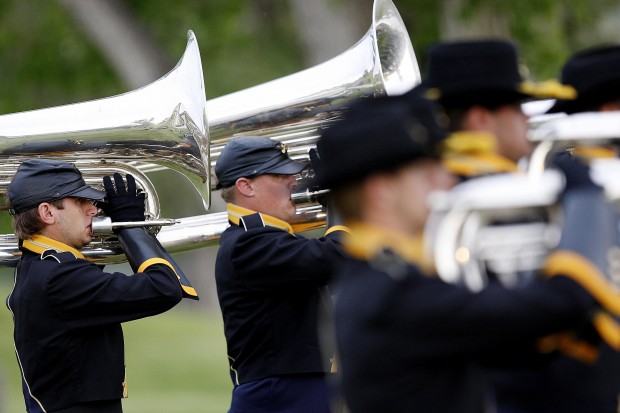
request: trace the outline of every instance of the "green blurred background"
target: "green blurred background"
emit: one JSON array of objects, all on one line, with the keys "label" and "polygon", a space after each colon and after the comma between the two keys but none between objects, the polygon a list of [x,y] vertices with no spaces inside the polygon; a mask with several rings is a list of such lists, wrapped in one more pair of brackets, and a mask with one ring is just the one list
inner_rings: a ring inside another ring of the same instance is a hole
[{"label": "green blurred background", "polygon": [[[0,115],[101,98],[123,93],[150,83],[171,70],[185,49],[187,30],[195,31],[200,49],[208,100],[311,67],[343,52],[363,36],[371,24],[372,0],[0,0]],[[174,255],[201,293],[201,302],[185,302],[164,315],[125,324],[129,397],[124,403],[126,413],[186,412],[224,412],[228,406],[232,386],[229,378],[222,324],[213,283],[213,264],[216,247]],[[498,36],[516,41],[533,80],[555,78],[563,61],[574,51],[605,42],[618,42],[620,2],[612,0],[394,0],[409,32],[422,72],[424,72],[426,47],[439,40]],[[19,375],[13,349],[10,312],[0,309],[0,413],[24,412]],[[162,217],[180,217],[204,213],[194,189],[177,175],[158,172],[153,175],[162,204]],[[12,287],[12,269],[0,267],[0,297],[7,297]],[[0,211],[0,231],[11,232],[9,214]],[[223,207],[216,192],[212,211],[221,211]],[[119,265],[112,269],[130,272],[127,266]]]}]

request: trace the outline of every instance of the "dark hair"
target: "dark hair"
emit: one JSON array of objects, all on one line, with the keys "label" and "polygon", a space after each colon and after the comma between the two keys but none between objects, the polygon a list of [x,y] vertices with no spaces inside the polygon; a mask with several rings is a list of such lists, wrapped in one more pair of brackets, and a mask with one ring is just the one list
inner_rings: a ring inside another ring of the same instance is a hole
[{"label": "dark hair", "polygon": [[470,108],[446,108],[445,112],[449,120],[449,129],[448,127],[449,132],[453,132],[460,131],[464,129],[464,122],[467,112]]},{"label": "dark hair", "polygon": [[[39,219],[38,212],[38,204],[37,207],[31,208],[23,212],[13,215],[13,227],[17,238],[23,240],[32,238],[32,236],[41,232],[44,227],[43,222]],[[63,199],[48,202],[58,209],[63,209]]]}]

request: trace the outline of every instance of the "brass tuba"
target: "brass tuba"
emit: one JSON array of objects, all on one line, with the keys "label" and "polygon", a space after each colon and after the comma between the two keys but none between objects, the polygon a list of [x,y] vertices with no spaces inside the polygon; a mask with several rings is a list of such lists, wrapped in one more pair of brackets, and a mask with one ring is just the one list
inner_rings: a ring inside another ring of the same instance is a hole
[{"label": "brass tuba", "polygon": [[[306,70],[234,93],[206,101],[202,71],[196,39],[190,30],[186,51],[177,66],[168,74],[144,88],[110,98],[28,112],[0,116],[0,198],[6,198],[6,187],[20,161],[33,157],[59,158],[78,163],[88,183],[98,184],[103,176],[117,170],[134,174],[147,193],[148,221],[160,218],[157,194],[147,176],[148,171],[166,168],[180,172],[190,180],[201,196],[206,210],[210,205],[210,193],[216,182],[211,166],[216,162],[223,147],[230,139],[239,136],[265,136],[284,142],[293,158],[304,159],[323,129],[340,118],[352,100],[365,97],[402,94],[420,82],[420,74],[411,42],[401,17],[391,0],[374,0],[372,25],[360,41],[339,56]],[[157,235],[161,243],[171,252],[185,251],[215,245],[228,223],[225,212],[170,220],[175,224],[161,227]],[[102,263],[124,262],[124,256],[114,238],[103,235],[82,251],[86,256]],[[294,197],[299,203],[296,224],[305,229],[323,225],[325,217],[321,208],[309,196],[298,194]],[[14,265],[19,255],[14,235],[0,236],[0,265]]]},{"label": "brass tuba", "polygon": [[[548,167],[549,161],[553,154],[571,147],[589,148],[605,146],[614,157],[590,159],[591,178],[604,189],[607,200],[620,209],[620,161],[617,147],[620,142],[620,112],[587,113],[556,117],[541,123],[530,131],[529,139],[537,144],[522,174],[507,174],[478,178],[458,185],[450,191],[434,193],[431,199],[431,214],[425,233],[427,254],[435,264],[439,276],[448,282],[464,285],[477,292],[486,286],[490,272],[506,286],[513,286],[540,268],[550,251],[558,245],[561,236],[562,216],[558,201],[564,186],[564,178],[561,173]],[[609,268],[618,266],[618,250],[610,256]]]}]

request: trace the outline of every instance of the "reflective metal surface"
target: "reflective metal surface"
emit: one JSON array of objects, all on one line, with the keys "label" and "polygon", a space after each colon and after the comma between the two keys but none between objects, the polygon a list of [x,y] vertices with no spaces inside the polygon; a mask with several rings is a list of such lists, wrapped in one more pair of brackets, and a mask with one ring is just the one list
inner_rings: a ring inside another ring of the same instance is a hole
[{"label": "reflective metal surface", "polygon": [[428,256],[434,261],[439,276],[447,282],[461,284],[474,291],[478,291],[486,286],[489,269],[507,284],[514,283],[519,274],[540,267],[549,250],[559,243],[558,213],[552,212],[559,194],[564,185],[563,175],[556,171],[547,171],[538,179],[532,180],[523,175],[507,174],[478,178],[458,185],[450,191],[434,193],[431,201],[432,211],[426,230],[425,240]]},{"label": "reflective metal surface", "polygon": [[373,8],[373,19],[370,29],[356,44],[338,56],[321,64],[285,77],[224,96],[208,100],[207,107],[212,160],[214,165],[224,145],[232,138],[239,136],[267,136],[285,143],[289,149],[289,154],[295,158],[307,158],[308,150],[313,147],[321,130],[340,118],[353,99],[373,96],[402,94],[420,82],[420,72],[410,39],[403,21],[391,0],[375,0]]},{"label": "reflective metal surface", "polygon": [[[71,161],[88,160],[103,167],[112,162],[146,173],[163,167],[179,171],[189,178],[201,195],[206,208],[210,205],[210,189],[215,187],[216,180],[211,169],[227,141],[236,136],[265,136],[285,142],[293,159],[307,159],[308,150],[314,146],[322,130],[341,117],[349,104],[357,98],[404,93],[420,82],[420,74],[409,36],[398,12],[391,0],[374,0],[372,26],[360,41],[342,54],[324,63],[294,74],[244,90],[206,101],[202,72],[196,39],[190,31],[186,52],[175,69],[155,83],[127,94],[105,99],[30,112],[0,116],[0,159],[5,156],[13,171],[20,161],[34,156],[62,158]],[[179,224],[162,227],[157,236],[163,246],[172,252],[185,251],[216,245],[221,233],[228,225],[226,213],[214,213],[175,219]],[[325,225],[325,212],[307,192],[307,185],[299,185],[300,194],[295,195],[296,202],[301,202],[293,226],[301,231]],[[82,251],[87,257],[102,263],[120,262],[126,260],[115,238],[103,235]],[[14,265],[19,257],[15,237],[11,235],[0,236],[0,265]],[[153,219],[159,217],[159,203],[148,216]],[[100,173],[93,171],[91,182],[100,181]],[[13,175],[9,172],[2,178],[8,183]],[[146,198],[154,200],[158,197],[155,191]]]},{"label": "reflective metal surface", "polygon": [[[41,157],[71,161],[90,160],[94,168],[97,161],[104,169],[108,161],[115,161],[117,168],[121,163],[133,165],[132,169],[152,169],[153,165],[173,169],[183,173],[190,179],[200,194],[207,210],[210,202],[209,145],[207,132],[206,103],[201,61],[195,34],[189,31],[186,51],[175,68],[156,82],[131,92],[107,98],[68,105],[0,116],[0,162],[15,164],[34,157]],[[6,187],[0,187],[0,193],[6,194]],[[10,178],[9,174],[3,175],[5,179]],[[7,208],[4,202],[0,208]]]},{"label": "reflective metal surface", "polygon": [[561,116],[541,123],[530,131],[530,138],[537,146],[529,161],[527,175],[507,174],[473,179],[457,186],[451,191],[433,194],[431,205],[432,210],[425,237],[428,256],[435,262],[439,276],[446,281],[464,285],[472,290],[477,291],[485,287],[490,273],[509,286],[519,282],[519,278],[539,269],[552,248],[556,246],[560,239],[562,218],[558,200],[564,185],[564,179],[560,172],[547,167],[552,154],[572,148],[604,147],[612,157],[590,158],[591,178],[604,189],[607,199],[620,210],[620,160],[617,156],[620,139],[620,112],[597,112]]}]

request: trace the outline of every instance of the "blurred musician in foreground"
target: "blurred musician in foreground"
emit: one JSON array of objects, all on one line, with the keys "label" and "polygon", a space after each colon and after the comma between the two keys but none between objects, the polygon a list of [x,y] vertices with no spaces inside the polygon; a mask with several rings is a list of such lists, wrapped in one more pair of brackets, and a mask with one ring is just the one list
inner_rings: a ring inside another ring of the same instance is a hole
[{"label": "blurred musician in foreground", "polygon": [[523,78],[516,47],[510,42],[503,40],[474,40],[439,43],[429,48],[427,73],[421,87],[427,89],[426,96],[441,103],[450,120],[449,129],[453,134],[445,142],[446,150],[444,156],[446,167],[464,179],[482,175],[518,171],[517,161],[531,154],[532,146],[527,138],[528,120],[520,105],[527,100],[546,98],[572,98],[574,91],[555,82],[534,83]]},{"label": "blurred musician in foreground", "polygon": [[[496,285],[476,293],[441,281],[423,259],[421,238],[428,214],[427,198],[432,191],[448,189],[456,181],[442,167],[438,151],[444,135],[430,102],[420,97],[407,99],[381,98],[362,103],[352,108],[345,119],[326,130],[316,146],[323,164],[317,175],[319,186],[331,188],[334,204],[352,233],[342,241],[347,257],[338,261],[338,285],[335,318],[343,393],[352,412],[441,412],[476,413],[492,411],[492,400],[488,395],[481,365],[505,361],[517,354],[535,352],[536,338],[553,332],[572,329],[600,307],[599,301],[618,306],[620,297],[600,287],[607,285],[591,260],[590,251],[579,241],[595,229],[592,221],[603,220],[607,215],[600,213],[586,217],[589,225],[578,235],[567,230],[560,249],[550,256],[543,275],[529,287],[517,290],[504,289]],[[584,172],[580,165],[569,164],[565,167],[571,178],[563,197],[567,201],[586,194],[588,199],[599,199],[601,189],[582,179]],[[586,218],[570,213],[566,215],[566,227]],[[589,286],[581,276],[592,282]]]},{"label": "blurred musician in foreground", "polygon": [[[496,385],[499,413],[552,412],[573,413],[617,413],[620,409],[620,354],[603,341],[596,346],[591,347],[592,358],[587,361],[579,361],[572,357],[559,356],[550,363],[534,369],[524,369],[505,376]],[[557,100],[547,113],[560,113],[573,114],[583,112],[620,110],[620,45],[607,45],[578,52],[567,61],[561,70],[561,82],[577,89],[577,99],[565,100]],[[602,147],[577,148],[573,152],[577,159],[585,160],[593,156],[614,156],[613,151]]]},{"label": "blurred musician in foreground", "polygon": [[332,259],[339,254],[339,226],[330,226],[322,238],[310,239],[294,234],[290,224],[297,211],[290,196],[297,184],[296,177],[307,165],[289,158],[283,144],[265,137],[240,137],[232,140],[226,145],[215,167],[223,198],[227,203],[230,227],[222,234],[216,262],[215,274],[219,301],[222,312],[232,381],[234,385],[230,412],[299,413],[328,413],[330,398],[326,377],[330,371],[328,359],[332,355],[321,355],[318,331],[318,311],[331,311],[331,302],[326,287],[332,276]]}]

